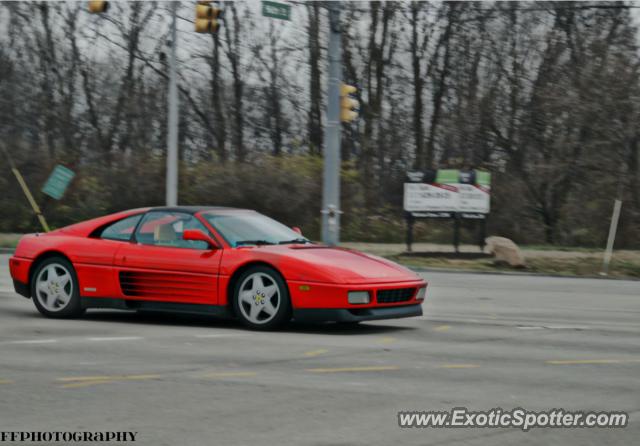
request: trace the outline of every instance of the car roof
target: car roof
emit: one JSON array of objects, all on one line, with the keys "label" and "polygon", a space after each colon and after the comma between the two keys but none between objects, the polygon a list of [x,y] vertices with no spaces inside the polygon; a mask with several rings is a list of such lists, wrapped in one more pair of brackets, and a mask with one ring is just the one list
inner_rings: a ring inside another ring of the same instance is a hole
[{"label": "car roof", "polygon": [[248,209],[218,206],[164,206],[162,207],[154,207],[149,209],[149,211],[179,212],[194,214],[199,212],[212,211],[247,211]]}]

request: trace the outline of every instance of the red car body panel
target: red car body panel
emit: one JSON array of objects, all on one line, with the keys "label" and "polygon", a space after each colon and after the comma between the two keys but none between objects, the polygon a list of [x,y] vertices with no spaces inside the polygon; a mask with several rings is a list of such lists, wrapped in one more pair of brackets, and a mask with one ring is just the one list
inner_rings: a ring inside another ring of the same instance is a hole
[{"label": "red car body panel", "polygon": [[[246,266],[259,263],[269,265],[279,271],[288,285],[293,309],[352,309],[394,307],[419,304],[416,295],[419,288],[426,286],[426,282],[410,270],[385,259],[350,250],[319,245],[298,244],[231,247],[198,211],[193,213],[207,228],[219,246],[206,250],[147,245],[133,242],[102,239],[95,236],[97,230],[124,218],[147,212],[150,207],[122,212],[82,222],[45,234],[28,234],[21,239],[10,262],[10,271],[16,285],[28,290],[34,264],[44,256],[57,254],[67,257],[76,269],[81,297],[227,306],[232,292],[232,277]],[[414,289],[411,298],[402,302],[380,303],[374,298],[380,290],[406,289]],[[348,303],[347,292],[367,289],[372,297],[370,304],[352,305]],[[254,211],[224,209],[224,212],[250,212]]]}]

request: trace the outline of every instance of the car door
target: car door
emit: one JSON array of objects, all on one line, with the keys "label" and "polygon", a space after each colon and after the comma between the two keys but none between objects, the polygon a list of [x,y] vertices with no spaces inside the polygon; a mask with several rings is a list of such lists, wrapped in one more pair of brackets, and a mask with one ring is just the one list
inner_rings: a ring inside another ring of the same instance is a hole
[{"label": "car door", "polygon": [[185,229],[197,229],[209,233],[204,225],[194,216],[188,213],[168,211],[149,211],[142,219],[136,228],[132,242],[120,248],[116,254],[115,265],[122,294],[125,299],[200,304],[218,304],[218,276],[222,250],[215,247],[210,247],[206,242],[182,240],[182,234]]},{"label": "car door", "polygon": [[135,228],[142,217],[142,213],[116,220],[102,229],[95,236],[84,238],[78,238],[72,251],[73,255],[71,259],[74,265],[79,281],[80,295],[84,297],[92,297],[113,298],[119,296],[119,287],[114,278],[113,266],[115,257],[118,250],[129,243]]}]

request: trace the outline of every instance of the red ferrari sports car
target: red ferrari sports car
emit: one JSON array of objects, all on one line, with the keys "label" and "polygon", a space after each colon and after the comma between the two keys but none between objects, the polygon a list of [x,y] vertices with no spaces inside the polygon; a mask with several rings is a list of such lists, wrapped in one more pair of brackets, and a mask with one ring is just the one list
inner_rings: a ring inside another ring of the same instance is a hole
[{"label": "red ferrari sports car", "polygon": [[43,234],[28,234],[21,239],[10,262],[10,270],[16,291],[23,296],[32,298],[38,310],[47,317],[74,317],[82,314],[86,308],[106,308],[190,312],[236,317],[246,326],[256,329],[272,329],[291,319],[348,322],[417,316],[422,314],[421,302],[425,299],[426,282],[409,270],[387,260],[355,251],[316,244],[301,236],[300,230],[290,228],[252,210],[217,207],[181,207],[134,209],[86,221]]}]

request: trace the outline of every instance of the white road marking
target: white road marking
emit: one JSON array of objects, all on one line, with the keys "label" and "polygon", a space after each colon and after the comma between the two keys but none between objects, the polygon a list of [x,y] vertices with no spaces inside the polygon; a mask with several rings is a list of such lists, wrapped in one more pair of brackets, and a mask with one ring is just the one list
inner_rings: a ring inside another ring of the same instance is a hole
[{"label": "white road marking", "polygon": [[59,342],[55,339],[35,339],[33,340],[26,340],[8,341],[5,343],[12,344],[48,344],[55,343]]},{"label": "white road marking", "polygon": [[[110,342],[142,340],[146,338],[139,336],[119,336],[117,337],[86,337],[78,339],[76,338],[66,338],[59,341],[58,339],[32,339],[9,341],[4,341],[0,342],[0,345],[13,344],[25,345],[34,344],[48,344],[57,343],[61,341],[64,342],[84,341],[95,342]],[[247,336],[247,333],[217,333],[215,334],[203,334],[193,335],[194,337],[203,339],[214,338],[226,338]]]},{"label": "white road marking", "polygon": [[573,330],[587,330],[591,328],[588,326],[574,325],[548,325],[544,327],[548,329]]},{"label": "white road marking", "polygon": [[219,378],[232,377],[230,378],[237,377],[252,377],[257,375],[257,372],[245,371],[232,371],[228,372],[214,372],[199,376],[201,378]]},{"label": "white road marking", "polygon": [[235,337],[246,336],[246,334],[238,333],[221,333],[217,334],[205,334],[193,335],[197,338],[216,338],[231,337]]},{"label": "white road marking", "polygon": [[131,336],[127,337],[94,337],[86,338],[87,340],[95,342],[101,342],[120,341],[124,341],[139,340],[143,339],[142,337],[134,336]]},{"label": "white road marking", "polygon": [[332,373],[355,372],[369,372],[388,371],[392,371],[399,370],[399,366],[360,366],[356,367],[346,367],[324,368],[316,368],[304,369],[308,372],[315,373]]},{"label": "white road marking", "polygon": [[568,330],[587,330],[592,328],[588,326],[560,325],[545,325],[543,326],[517,326],[518,329],[525,330],[536,330],[547,329]]}]

